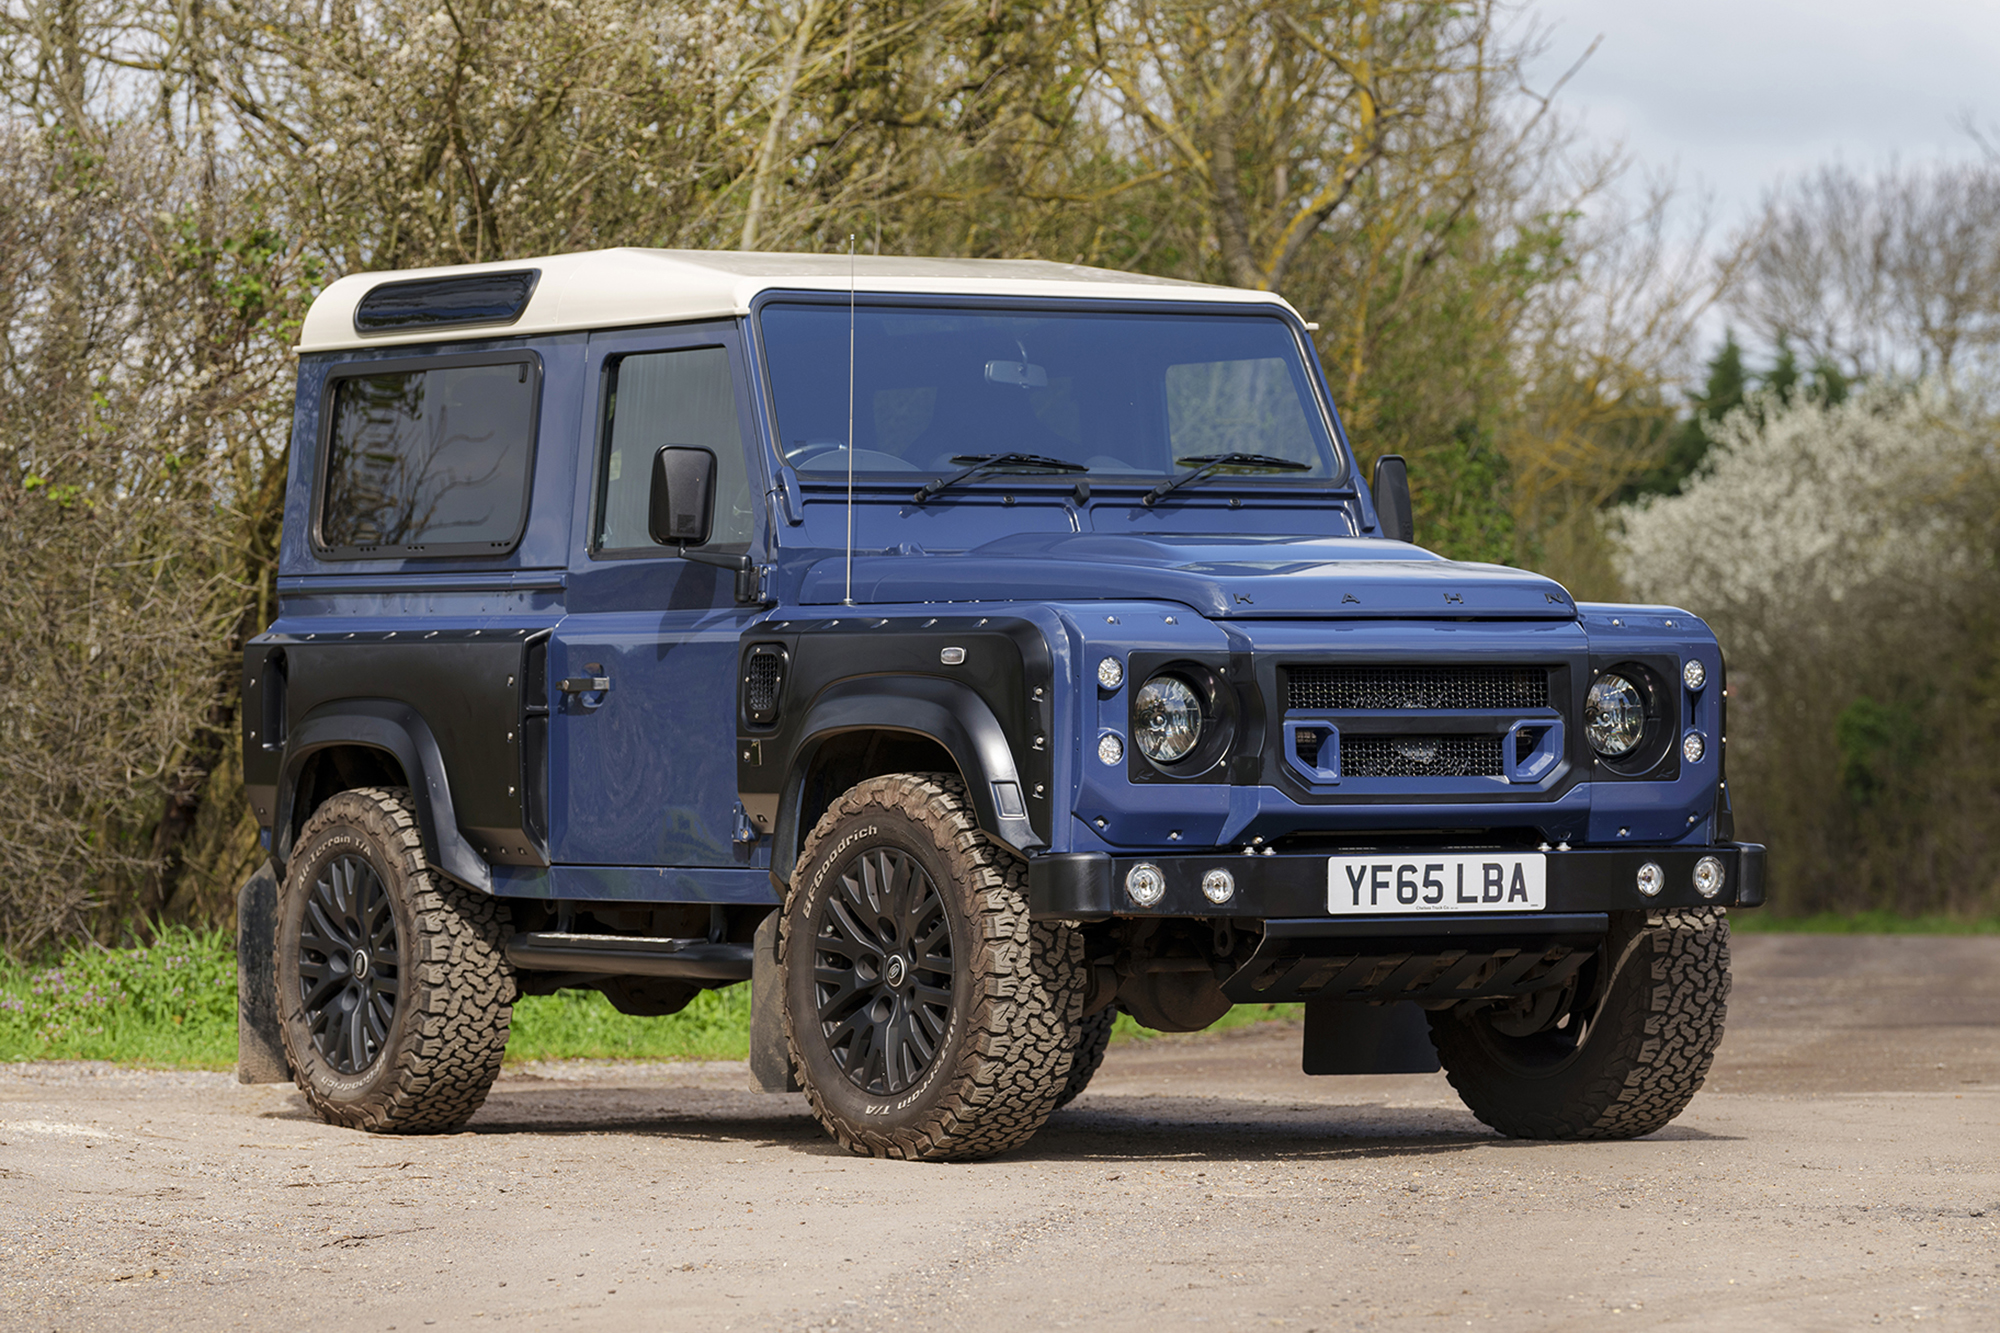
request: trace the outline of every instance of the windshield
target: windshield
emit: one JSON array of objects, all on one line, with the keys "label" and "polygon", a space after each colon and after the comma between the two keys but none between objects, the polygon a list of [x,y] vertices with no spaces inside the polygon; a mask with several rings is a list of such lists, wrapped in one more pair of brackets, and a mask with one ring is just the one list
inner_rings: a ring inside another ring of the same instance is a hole
[{"label": "windshield", "polygon": [[[1256,484],[1292,485],[1339,476],[1339,463],[1289,326],[1278,318],[1256,316],[925,309],[860,306],[854,314],[854,469],[863,474],[934,474],[960,471],[959,459],[1000,454],[1029,454],[1087,467],[1092,484],[1145,483],[1188,470],[1184,458],[1250,452],[1305,465],[1305,470],[1218,469]],[[847,471],[849,310],[845,304],[772,303],[761,312],[760,325],[784,458],[808,480]]]}]

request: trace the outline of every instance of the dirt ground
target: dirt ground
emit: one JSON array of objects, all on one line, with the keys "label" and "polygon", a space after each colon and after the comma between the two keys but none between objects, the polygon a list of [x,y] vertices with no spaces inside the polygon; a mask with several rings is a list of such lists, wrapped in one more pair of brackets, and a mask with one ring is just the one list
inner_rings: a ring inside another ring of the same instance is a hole
[{"label": "dirt ground", "polygon": [[752,1093],[743,1065],[541,1065],[509,1073],[467,1133],[395,1140],[325,1128],[287,1087],[242,1087],[222,1076],[54,1064],[0,1068],[0,1327],[23,1330],[560,1328],[849,1329],[1001,1327],[1350,1329],[1747,1328],[1843,1329],[1908,1321],[1990,1331],[2000,1315],[2000,939],[1739,937],[1728,1035],[1707,1088],[1673,1126],[1637,1143],[1551,1145],[1500,1140],[1464,1111],[1441,1076],[1305,1078],[1290,1025],[1115,1047],[1092,1089],[1023,1151],[987,1164],[937,1166],[856,1160],[822,1137],[797,1098]]}]

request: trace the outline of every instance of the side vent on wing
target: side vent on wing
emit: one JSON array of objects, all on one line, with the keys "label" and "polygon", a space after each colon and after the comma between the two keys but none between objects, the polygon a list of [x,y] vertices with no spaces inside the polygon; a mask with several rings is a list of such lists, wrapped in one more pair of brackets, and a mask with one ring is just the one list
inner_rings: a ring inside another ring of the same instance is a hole
[{"label": "side vent on wing", "polygon": [[751,647],[745,657],[742,679],[742,708],[745,719],[751,726],[766,727],[774,725],[779,717],[789,658],[784,647],[778,644],[759,644]]},{"label": "side vent on wing", "polygon": [[352,321],[358,334],[383,333],[441,327],[512,324],[523,315],[541,274],[536,268],[482,273],[464,277],[418,279],[378,284],[360,299]]}]

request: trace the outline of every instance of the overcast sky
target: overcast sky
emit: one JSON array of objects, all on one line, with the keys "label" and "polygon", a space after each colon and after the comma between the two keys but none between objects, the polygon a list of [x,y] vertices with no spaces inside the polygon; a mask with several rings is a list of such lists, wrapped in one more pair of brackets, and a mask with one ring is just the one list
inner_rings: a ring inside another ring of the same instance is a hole
[{"label": "overcast sky", "polygon": [[1968,113],[1992,130],[2000,130],[2000,0],[1540,0],[1531,11],[1552,30],[1548,51],[1533,69],[1544,88],[1601,34],[1605,39],[1560,100],[1591,134],[1624,140],[1642,168],[1677,168],[1680,182],[1711,193],[1717,221],[1730,228],[1755,209],[1766,185],[1837,158],[1860,168],[1978,154],[1959,124]]}]

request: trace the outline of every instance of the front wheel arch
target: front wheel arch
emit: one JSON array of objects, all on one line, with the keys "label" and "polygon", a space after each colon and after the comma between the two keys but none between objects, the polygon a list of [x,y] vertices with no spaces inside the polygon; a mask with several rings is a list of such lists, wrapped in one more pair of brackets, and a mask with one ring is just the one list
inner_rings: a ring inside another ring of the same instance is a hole
[{"label": "front wheel arch", "polygon": [[988,703],[965,684],[933,677],[901,676],[846,680],[829,687],[814,700],[787,751],[768,756],[786,776],[777,794],[741,793],[746,809],[769,816],[773,841],[771,875],[780,885],[789,882],[807,838],[825,808],[847,788],[812,782],[823,752],[840,756],[844,746],[876,744],[878,738],[893,737],[895,746],[921,746],[933,762],[855,771],[849,783],[898,772],[949,772],[958,778],[982,831],[1019,855],[1048,845],[1028,814],[1029,791],[1006,733]]}]

